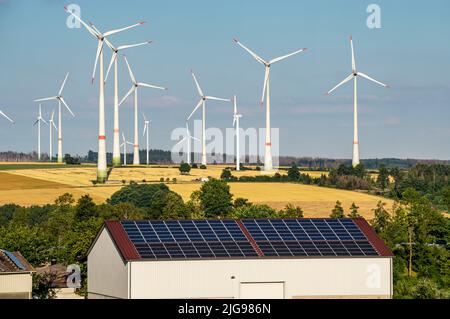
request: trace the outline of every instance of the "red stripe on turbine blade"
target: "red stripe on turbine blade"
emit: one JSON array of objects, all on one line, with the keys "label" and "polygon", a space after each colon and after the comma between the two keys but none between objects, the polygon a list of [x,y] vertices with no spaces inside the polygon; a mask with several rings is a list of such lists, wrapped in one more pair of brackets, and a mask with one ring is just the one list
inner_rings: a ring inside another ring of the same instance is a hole
[{"label": "red stripe on turbine blade", "polygon": [[98,139],[101,140],[106,140],[106,136],[104,135],[100,135]]},{"label": "red stripe on turbine blade", "polygon": [[140,148],[138,147],[140,146],[135,144],[134,147],[136,148]]},{"label": "red stripe on turbine blade", "polygon": [[358,141],[354,141],[353,143],[354,145],[358,145],[360,143]]},{"label": "red stripe on turbine blade", "polygon": [[265,143],[266,146],[272,146],[272,143]]},{"label": "red stripe on turbine blade", "polygon": [[119,133],[119,129],[114,129],[114,133]]}]

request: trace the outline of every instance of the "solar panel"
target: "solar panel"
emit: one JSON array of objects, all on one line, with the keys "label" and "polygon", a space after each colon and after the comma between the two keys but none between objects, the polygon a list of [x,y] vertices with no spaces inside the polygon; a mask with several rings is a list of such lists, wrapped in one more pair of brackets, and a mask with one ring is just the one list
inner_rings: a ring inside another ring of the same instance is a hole
[{"label": "solar panel", "polygon": [[152,259],[181,259],[204,258],[234,258],[257,257],[258,255],[237,223],[233,220],[172,220],[168,221],[123,221],[122,225],[131,241],[135,246],[141,258]]},{"label": "solar panel", "polygon": [[24,265],[20,262],[16,256],[10,252],[6,250],[0,250],[19,268],[19,269],[24,270],[26,269]]},{"label": "solar panel", "polygon": [[265,256],[291,257],[298,256],[366,256],[376,256],[378,254],[366,237],[352,219],[278,219],[274,220],[268,219],[248,219],[242,221],[244,225],[256,242]]},{"label": "solar panel", "polygon": [[[208,258],[254,258],[259,256],[258,251],[262,257],[314,257],[377,256],[378,253],[364,234],[352,219],[246,219],[238,222],[234,220],[215,220],[121,221],[122,225],[141,258],[152,259],[185,259]],[[248,230],[249,239],[243,232]]]}]

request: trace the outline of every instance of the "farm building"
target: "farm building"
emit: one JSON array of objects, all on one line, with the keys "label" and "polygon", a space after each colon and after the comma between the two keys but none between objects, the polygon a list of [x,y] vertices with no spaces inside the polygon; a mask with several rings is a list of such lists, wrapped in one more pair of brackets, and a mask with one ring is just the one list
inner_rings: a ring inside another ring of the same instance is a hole
[{"label": "farm building", "polygon": [[392,253],[363,218],[345,219],[256,219],[226,220],[106,221],[88,252],[88,298],[96,298],[307,298],[392,298]]},{"label": "farm building", "polygon": [[9,251],[0,249],[0,299],[32,299],[32,276],[34,272],[33,268],[19,252],[9,252]]}]

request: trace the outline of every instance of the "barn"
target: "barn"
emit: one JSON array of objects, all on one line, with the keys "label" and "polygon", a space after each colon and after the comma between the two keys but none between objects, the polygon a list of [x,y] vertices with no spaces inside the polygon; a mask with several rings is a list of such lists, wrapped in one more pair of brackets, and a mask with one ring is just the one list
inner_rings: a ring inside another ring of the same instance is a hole
[{"label": "barn", "polygon": [[88,253],[88,298],[94,299],[115,298],[239,298],[243,299],[286,298],[306,299],[311,298],[392,298],[392,253],[364,218],[348,219],[303,219],[182,220],[130,221],[106,221],[99,232]]},{"label": "barn", "polygon": [[11,252],[0,248],[0,299],[32,299],[32,276],[35,271],[31,264],[22,256],[20,252]]}]

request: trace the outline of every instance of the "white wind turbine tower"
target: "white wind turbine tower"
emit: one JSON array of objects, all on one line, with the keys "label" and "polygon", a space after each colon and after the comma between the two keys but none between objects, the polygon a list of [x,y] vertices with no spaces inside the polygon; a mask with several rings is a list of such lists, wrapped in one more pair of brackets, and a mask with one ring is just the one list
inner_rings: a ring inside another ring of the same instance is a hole
[{"label": "white wind turbine tower", "polygon": [[106,40],[105,41],[108,46],[112,51],[111,59],[105,78],[105,82],[107,81],[109,73],[114,63],[114,119],[113,142],[113,157],[112,162],[114,166],[121,165],[120,151],[119,124],[119,109],[118,86],[118,53],[123,50],[148,44],[149,44],[153,41],[149,41],[136,44],[128,45],[123,45],[116,48],[112,45],[110,41]]},{"label": "white wind turbine tower", "polygon": [[188,123],[186,120],[186,136],[178,142],[175,146],[176,146],[186,141],[187,143],[187,159],[186,163],[190,165],[191,163],[191,140],[195,140],[200,142],[200,139],[197,138],[193,136],[191,136],[189,129]]},{"label": "white wind turbine tower", "polygon": [[130,29],[143,24],[145,22],[141,22],[124,28],[112,30],[107,32],[102,33],[94,26],[91,27],[82,20],[75,14],[66,7],[64,7],[66,11],[82,24],[93,37],[98,40],[97,50],[92,77],[92,83],[93,83],[98,62],[99,62],[99,71],[100,75],[99,80],[99,121],[98,152],[97,181],[101,183],[105,182],[107,178],[106,142],[105,123],[105,108],[104,85],[105,85],[104,78],[103,49],[104,40],[111,35]]},{"label": "white wind turbine tower", "polygon": [[357,71],[352,37],[350,37],[351,50],[352,60],[352,73],[346,78],[332,89],[326,93],[330,94],[339,87],[353,79],[354,81],[354,130],[353,149],[352,166],[354,167],[360,163],[359,154],[358,126],[358,120],[357,85],[357,77],[360,76],[369,80],[384,87],[388,87],[388,85],[378,81],[365,74],[361,72]]},{"label": "white wind turbine tower", "polygon": [[0,109],[0,115],[5,118],[13,124],[15,124],[15,121],[7,115],[2,111]]},{"label": "white wind turbine tower", "polygon": [[167,88],[139,82],[136,80],[130,66],[126,57],[124,55],[124,58],[128,68],[130,77],[132,81],[132,86],[130,89],[120,102],[119,106],[126,100],[128,96],[134,92],[134,146],[134,150],[133,165],[140,165],[139,150],[139,145],[138,122],[138,87],[145,87],[163,90],[167,90]]},{"label": "white wind turbine tower", "polygon": [[146,162],[148,166],[149,164],[149,125],[151,121],[152,120],[147,120],[147,119],[144,113],[142,113],[144,120],[144,126],[143,135],[144,137],[146,133]]},{"label": "white wind turbine tower", "polygon": [[233,122],[233,126],[236,126],[236,170],[240,172],[240,123],[240,119],[242,115],[237,113],[237,99],[235,94],[233,98],[234,109]]},{"label": "white wind turbine tower", "polygon": [[191,70],[191,73],[197,88],[197,90],[200,96],[200,100],[187,119],[188,122],[189,120],[200,106],[202,106],[202,140],[201,138],[202,144],[202,156],[201,161],[202,165],[207,165],[206,152],[206,119],[205,108],[206,100],[212,100],[229,102],[232,100],[228,99],[218,98],[217,97],[209,96],[205,95],[202,90],[196,78],[194,73]]},{"label": "white wind turbine tower", "polygon": [[65,101],[62,95],[63,90],[65,86],[69,73],[67,73],[60,89],[57,96],[35,100],[35,102],[47,101],[52,100],[57,100],[58,102],[58,163],[62,163],[63,161],[62,146],[62,126],[61,117],[62,119],[61,110],[61,102],[65,106],[72,116],[75,117],[75,115],[74,114]]},{"label": "white wind turbine tower", "polygon": [[265,154],[265,160],[264,167],[265,171],[270,171],[273,169],[272,160],[272,151],[271,134],[270,111],[270,69],[271,65],[275,63],[283,60],[298,53],[304,52],[308,49],[306,48],[301,49],[289,54],[267,61],[263,59],[241,43],[236,39],[233,40],[244,49],[251,55],[260,63],[265,67],[265,74],[263,88],[261,103],[261,107],[264,103],[264,99],[266,98],[266,121]]},{"label": "white wind turbine tower", "polygon": [[133,145],[133,143],[126,141],[124,134],[122,132],[122,139],[123,141],[121,145],[120,143],[120,147],[123,147],[124,151],[124,166],[128,165],[127,164],[127,144]]},{"label": "white wind turbine tower", "polygon": [[33,126],[36,126],[37,123],[38,127],[38,150],[37,148],[38,161],[42,160],[41,159],[41,122],[42,122],[48,125],[48,124],[44,119],[42,116],[41,105],[42,104],[39,104],[37,120],[34,122]]},{"label": "white wind turbine tower", "polygon": [[52,162],[53,154],[53,136],[52,138],[53,128],[55,128],[58,132],[58,130],[54,122],[54,111],[53,109],[51,116],[51,117],[49,120],[49,158],[50,162]]}]

